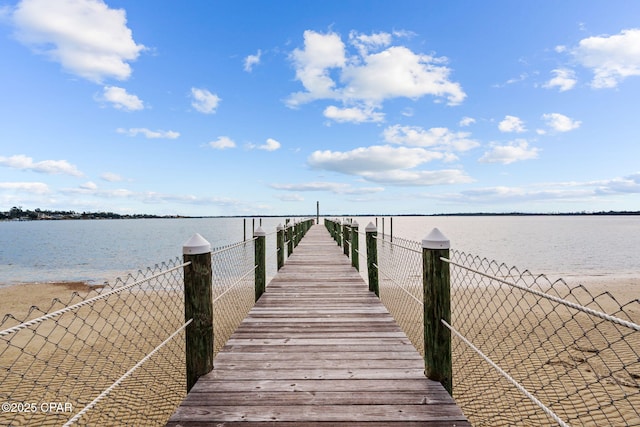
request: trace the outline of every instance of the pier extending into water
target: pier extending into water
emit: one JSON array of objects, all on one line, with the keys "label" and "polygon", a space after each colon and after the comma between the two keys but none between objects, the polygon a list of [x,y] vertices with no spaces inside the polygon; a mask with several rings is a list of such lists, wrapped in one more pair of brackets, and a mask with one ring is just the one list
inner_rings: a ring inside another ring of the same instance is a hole
[{"label": "pier extending into water", "polygon": [[243,424],[254,425],[278,422],[290,425],[403,425],[470,425],[445,388],[438,382],[425,378],[423,359],[376,295],[370,291],[360,275],[323,226],[314,226],[267,287],[247,316],[214,359],[212,371],[200,377],[166,426],[224,425]]},{"label": "pier extending into water", "polygon": [[[620,303],[608,292],[597,294],[585,286],[575,285],[449,248],[449,240],[434,230],[419,242],[380,233],[373,223],[361,228],[353,218],[323,218],[334,244],[312,220],[288,220],[266,233],[259,227],[249,239],[214,248],[197,234],[183,246],[184,256],[132,273],[78,295],[52,300],[50,306],[33,306],[27,314],[5,315],[0,321],[0,425],[166,425],[168,421],[174,425],[211,425],[202,419],[212,416],[238,417],[245,425],[280,422],[284,425],[312,425],[463,424],[438,410],[455,410],[449,395],[473,425],[640,425],[640,298]],[[316,416],[330,421],[311,421]],[[338,414],[349,421],[337,421]]]}]

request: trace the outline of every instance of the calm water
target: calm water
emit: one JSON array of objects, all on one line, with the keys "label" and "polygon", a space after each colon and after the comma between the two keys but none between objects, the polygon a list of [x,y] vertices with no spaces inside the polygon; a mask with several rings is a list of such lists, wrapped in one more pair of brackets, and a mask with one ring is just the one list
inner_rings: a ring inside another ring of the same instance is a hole
[{"label": "calm water", "polygon": [[[215,247],[243,240],[243,218],[208,218],[196,219],[86,220],[14,222],[0,222],[0,286],[17,283],[43,281],[82,280],[99,283],[133,271],[181,256],[183,243],[197,231]],[[436,226],[450,239],[452,248],[554,277],[640,277],[640,216],[589,217],[585,216],[528,216],[524,217],[394,217],[393,235],[419,241]],[[262,218],[263,227],[268,234],[274,232],[278,223],[284,223],[284,218]],[[373,217],[355,217],[362,229],[370,222],[376,222]],[[267,237],[268,252],[275,248],[275,236],[271,234]],[[388,216],[385,221],[385,234],[391,233],[390,220]],[[247,221],[247,237],[251,236],[252,218]],[[382,218],[378,218],[378,230],[382,232]]]}]

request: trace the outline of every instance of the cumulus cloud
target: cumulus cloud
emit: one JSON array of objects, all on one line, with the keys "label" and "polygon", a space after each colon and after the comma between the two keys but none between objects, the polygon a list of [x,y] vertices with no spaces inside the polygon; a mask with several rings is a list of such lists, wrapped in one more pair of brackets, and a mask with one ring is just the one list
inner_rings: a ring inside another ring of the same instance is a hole
[{"label": "cumulus cloud", "polygon": [[476,119],[469,117],[464,117],[460,120],[459,125],[459,126],[464,127],[470,126],[472,124],[476,123]]},{"label": "cumulus cloud", "polygon": [[574,71],[570,69],[565,68],[561,68],[552,70],[554,77],[544,84],[543,87],[548,88],[558,88],[560,92],[568,91],[574,87],[577,82]]},{"label": "cumulus cloud", "polygon": [[64,69],[73,74],[94,82],[99,83],[108,78],[114,78],[118,80],[126,80],[132,73],[129,62],[134,61],[145,48],[142,44],[137,44],[133,39],[131,30],[127,27],[126,12],[121,9],[111,9],[102,0],[63,0],[59,1],[41,0],[23,0],[18,3],[12,15],[17,39],[37,52],[61,64]]},{"label": "cumulus cloud", "polygon": [[400,186],[423,186],[446,185],[461,184],[475,181],[462,170],[454,169],[446,169],[444,170],[421,170],[417,171],[407,170],[397,170],[374,173],[370,173],[364,174],[364,177],[370,181]]},{"label": "cumulus cloud", "polygon": [[216,112],[216,109],[221,100],[217,95],[212,93],[206,89],[195,88],[191,88],[192,106],[194,108],[198,111],[205,114],[212,114]]},{"label": "cumulus cloud", "polygon": [[307,161],[312,168],[330,170],[347,174],[360,175],[375,172],[412,168],[429,161],[443,158],[442,153],[429,151],[421,148],[394,147],[387,145],[381,146],[360,147],[346,152],[325,150],[312,152]]},{"label": "cumulus cloud", "polygon": [[519,161],[538,158],[539,149],[534,147],[530,147],[527,141],[523,139],[518,139],[506,145],[501,145],[493,143],[490,146],[491,149],[484,154],[479,160],[480,162],[487,163],[495,163],[510,164]]},{"label": "cumulus cloud", "polygon": [[518,133],[522,133],[526,131],[526,129],[522,120],[516,116],[506,115],[504,119],[499,123],[498,127],[501,132],[509,133],[513,132]]},{"label": "cumulus cloud", "polygon": [[618,35],[606,35],[589,37],[581,40],[578,45],[570,51],[577,62],[584,67],[592,70],[594,75],[590,85],[594,88],[613,88],[626,78],[632,76],[640,76],[640,32],[640,28],[622,30]]},{"label": "cumulus cloud", "polygon": [[276,140],[272,138],[268,138],[264,144],[260,145],[250,144],[252,143],[246,144],[246,149],[251,150],[257,149],[267,151],[273,151],[278,150],[281,146],[281,144]]},{"label": "cumulus cloud", "polygon": [[255,55],[249,55],[245,58],[244,63],[244,71],[248,72],[252,71],[254,66],[259,64],[260,62],[262,53],[259,49]]},{"label": "cumulus cloud", "polygon": [[103,90],[103,95],[102,99],[111,103],[114,108],[126,111],[135,111],[144,109],[144,103],[135,95],[129,94],[124,88],[112,86],[106,86]]},{"label": "cumulus cloud", "polygon": [[208,142],[208,146],[214,149],[223,150],[228,148],[232,148],[236,147],[236,143],[230,138],[226,136],[220,136],[216,140]]},{"label": "cumulus cloud", "polygon": [[0,166],[10,167],[16,169],[33,171],[35,172],[49,174],[62,174],[80,177],[84,175],[83,173],[78,170],[76,166],[71,164],[65,160],[46,160],[38,162],[34,162],[32,158],[24,155],[15,155],[8,157],[0,156]]},{"label": "cumulus cloud", "polygon": [[446,58],[416,53],[404,46],[392,46],[393,36],[403,36],[399,33],[390,34],[382,32],[366,35],[352,31],[348,38],[351,50],[338,34],[331,32],[325,34],[307,30],[304,34],[304,47],[294,49],[290,57],[296,72],[296,79],[301,82],[305,90],[291,94],[287,100],[287,105],[294,108],[306,103],[322,99],[338,100],[344,103],[343,108],[333,106],[325,112],[325,116],[341,121],[378,121],[381,116],[363,113],[380,107],[385,100],[400,97],[416,99],[429,95],[439,100],[445,99],[450,105],[460,104],[466,96],[460,85],[449,78],[451,71],[445,66]]},{"label": "cumulus cloud", "polygon": [[341,108],[331,105],[324,110],[324,116],[337,122],[345,123],[346,122],[356,123],[371,122],[380,122],[384,121],[384,113],[374,111],[372,107],[366,108],[355,107],[345,108]]},{"label": "cumulus cloud", "polygon": [[547,114],[543,114],[542,118],[551,129],[556,132],[567,132],[579,128],[581,124],[581,121],[574,120],[570,118],[565,115],[558,113],[549,113]]},{"label": "cumulus cloud", "polygon": [[117,128],[116,132],[130,136],[134,137],[140,134],[144,136],[149,139],[175,139],[179,137],[181,133],[169,130],[169,131],[158,130],[154,131],[145,128],[129,128],[131,129]]},{"label": "cumulus cloud", "polygon": [[419,147],[431,147],[435,149],[449,151],[467,151],[480,145],[479,142],[469,138],[470,133],[466,132],[453,132],[447,128],[439,127],[426,130],[417,126],[408,126],[394,125],[387,128],[383,131],[383,136],[385,141],[390,143],[404,145]]},{"label": "cumulus cloud", "polygon": [[0,190],[8,190],[38,194],[46,194],[50,192],[50,190],[47,184],[39,182],[0,182]]}]

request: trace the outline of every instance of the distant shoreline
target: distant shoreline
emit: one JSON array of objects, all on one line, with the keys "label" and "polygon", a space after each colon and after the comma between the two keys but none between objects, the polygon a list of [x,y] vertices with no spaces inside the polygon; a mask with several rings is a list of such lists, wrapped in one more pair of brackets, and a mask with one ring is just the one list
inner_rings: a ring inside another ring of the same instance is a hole
[{"label": "distant shoreline", "polygon": [[[0,212],[0,221],[39,221],[46,220],[50,221],[69,220],[97,220],[120,219],[187,219],[210,218],[266,218],[270,217],[285,218],[314,217],[316,215],[269,215],[265,214],[255,215],[218,215],[206,216],[164,215],[142,214],[119,214],[111,212],[89,212],[77,213],[73,211],[46,211],[38,209],[32,210],[24,210],[13,207],[11,211]],[[443,213],[421,214],[416,213],[394,214],[366,213],[368,214],[326,213],[319,216],[326,217],[432,217],[451,216],[468,217],[475,216],[479,217],[494,216],[635,216],[640,215],[640,211],[606,211],[588,212],[583,211],[579,212],[554,212],[550,213],[536,212],[506,212],[498,213],[486,212],[464,213]]]}]

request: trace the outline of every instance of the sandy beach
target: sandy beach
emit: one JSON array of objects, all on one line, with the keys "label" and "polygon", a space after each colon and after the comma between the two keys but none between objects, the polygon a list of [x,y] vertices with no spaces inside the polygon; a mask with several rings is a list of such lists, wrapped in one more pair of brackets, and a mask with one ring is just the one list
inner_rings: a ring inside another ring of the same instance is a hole
[{"label": "sandy beach", "polygon": [[[579,400],[570,403],[572,413],[600,405],[599,400],[626,390],[631,397],[616,404],[619,408],[607,409],[610,417],[629,416],[640,403],[640,365],[632,348],[640,348],[637,332],[632,338],[617,340],[609,349],[590,319],[572,315],[568,310],[553,310],[533,298],[518,298],[498,291],[486,302],[501,300],[514,303],[507,308],[502,305],[492,311],[475,304],[488,296],[486,291],[453,295],[453,299],[467,308],[453,310],[455,315],[478,327],[465,332],[475,341],[485,340],[485,345],[516,348],[505,360],[505,369],[514,371],[514,377],[523,374],[534,390],[537,382],[544,381],[545,399],[553,399],[572,389],[575,395],[585,382],[592,391],[590,401]],[[82,308],[83,322],[93,325],[88,329],[71,316],[62,315],[53,326],[42,326],[35,335],[28,330],[10,338],[10,349],[0,352],[0,366],[9,365],[10,370],[39,371],[28,389],[24,386],[31,379],[13,376],[3,379],[2,397],[30,401],[67,401],[66,393],[75,396],[85,394],[94,395],[111,384],[119,365],[130,366],[136,362],[134,355],[142,356],[151,349],[139,334],[164,336],[176,329],[182,315],[161,317],[158,323],[157,312],[174,311],[175,295],[132,291],[128,296]],[[169,413],[184,398],[183,339],[168,347],[97,406],[82,423],[110,423],[116,418],[137,419],[142,417],[162,425],[161,416],[150,418],[161,410]],[[529,414],[533,426],[549,420],[523,399],[522,395],[467,349],[454,342],[454,385],[459,384],[453,394],[474,418],[476,412],[492,418],[491,425],[501,424],[502,414],[508,411]],[[0,289],[0,312],[14,315],[4,319],[1,330],[75,303],[97,294],[97,290],[81,282],[20,284]],[[640,282],[639,278],[632,280],[611,279],[583,284],[594,297],[608,291],[615,299],[603,294],[595,299],[591,307],[618,315],[623,306],[625,319],[640,323],[640,305],[637,301]],[[87,398],[72,401],[74,412],[70,414],[37,414],[41,417],[28,420],[42,425],[59,425],[85,406]],[[232,319],[232,310],[218,317],[216,327],[228,330],[241,319]],[[614,357],[617,364],[627,365],[626,370],[613,372],[595,359]],[[20,356],[14,345],[37,353],[35,358]],[[420,341],[421,329],[409,327],[409,337],[416,342]],[[103,373],[98,379],[88,365],[99,366]],[[164,408],[149,408],[148,402],[164,401]],[[584,290],[576,289],[571,293],[584,302]],[[557,409],[566,406],[567,402],[556,401],[551,407]],[[531,370],[542,371],[541,377],[528,377]],[[562,381],[560,392],[549,389]],[[79,384],[71,384],[71,377],[79,377]],[[91,387],[82,382],[88,373]],[[7,414],[1,414],[0,424],[5,424]],[[614,327],[610,332],[615,336],[621,333]],[[543,314],[548,310],[554,313],[552,318]],[[556,333],[557,324],[567,323]],[[508,313],[520,313],[517,320]],[[146,328],[148,321],[155,324],[153,328]],[[11,422],[21,425],[21,417]],[[126,316],[129,321],[123,323],[121,316]],[[12,382],[19,388],[12,391]],[[521,332],[528,338],[519,339]],[[124,349],[130,355],[122,356]]]}]

